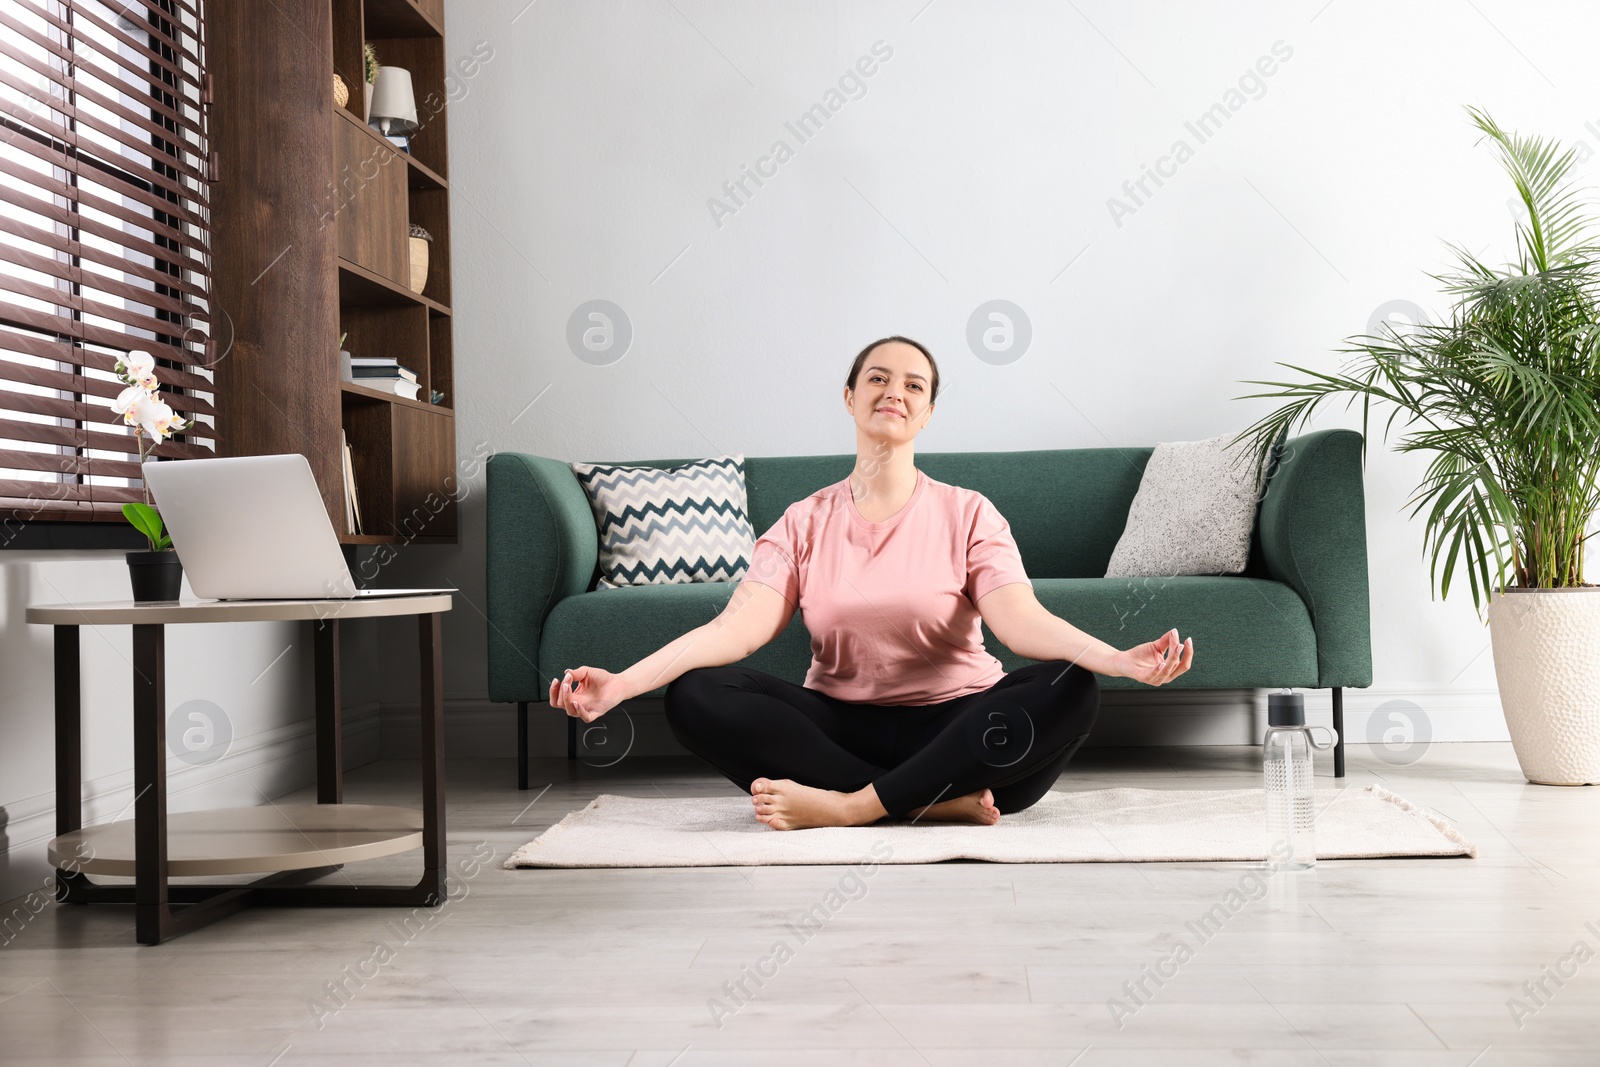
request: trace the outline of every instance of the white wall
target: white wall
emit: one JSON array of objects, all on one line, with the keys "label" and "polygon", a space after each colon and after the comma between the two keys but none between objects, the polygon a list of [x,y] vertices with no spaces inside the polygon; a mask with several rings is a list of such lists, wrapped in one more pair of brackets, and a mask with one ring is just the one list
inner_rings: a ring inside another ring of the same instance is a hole
[{"label": "white wall", "polygon": [[[850,358],[866,340],[898,331],[932,346],[947,384],[923,451],[1146,445],[1237,431],[1271,409],[1245,380],[1284,378],[1277,361],[1334,371],[1337,346],[1389,301],[1412,300],[1437,319],[1447,306],[1426,274],[1446,266],[1445,238],[1499,261],[1511,247],[1510,186],[1469,126],[1462,105],[1481,104],[1508,128],[1587,143],[1585,181],[1600,169],[1600,78],[1592,58],[1600,14],[1579,4],[1310,2],[1296,3],[959,2],[803,3],[451,0],[446,53],[465,65],[449,107],[459,450],[465,464],[485,447],[584,460],[850,452],[855,436],[839,399]],[[1366,471],[1375,686],[1346,692],[1352,740],[1364,740],[1367,711],[1395,698],[1415,701],[1435,738],[1504,739],[1487,639],[1464,584],[1446,601],[1431,599],[1420,522],[1407,515],[1427,459],[1386,449],[1376,418]],[[124,568],[115,560],[1,566],[0,796],[9,844],[50,835],[49,634],[20,621],[26,602],[126,595]],[[173,657],[168,700],[211,699],[264,748],[258,764],[216,765],[194,802],[310,781],[303,688],[310,655],[304,642],[255,686],[248,680],[286,645],[280,627],[235,627],[186,634],[197,654]],[[511,714],[486,702],[482,478],[465,468],[459,547],[406,546],[383,571],[384,584],[458,583],[463,592],[445,627],[452,751],[510,752]],[[126,800],[127,633],[84,634],[89,715],[86,773],[112,813]],[[377,666],[346,678],[353,714],[383,701],[385,751],[407,752],[414,698],[414,627],[395,623],[349,637]],[[621,306],[635,333],[625,357],[604,367],[577,359],[564,337],[572,311],[597,297]],[[1032,324],[1031,348],[1009,365],[978,360],[965,341],[969,315],[992,298],[1019,304]],[[893,53],[805,144],[786,129],[881,40]],[[1186,129],[1277,44],[1291,52],[1204,144]],[[720,226],[706,204],[781,139],[794,154]],[[1107,204],[1183,138],[1194,153],[1118,223]],[[1360,427],[1360,410],[1332,406],[1313,425]],[[560,722],[539,722],[541,751],[559,752]]]},{"label": "white wall", "polygon": [[[565,3],[451,3],[447,55],[490,57],[460,81],[450,111],[459,442],[585,461],[691,455],[839,453],[855,446],[839,397],[850,358],[867,339],[899,331],[932,346],[947,385],[922,451],[1141,445],[1237,432],[1276,405],[1238,398],[1290,373],[1276,362],[1337,370],[1336,347],[1390,300],[1412,300],[1437,320],[1448,306],[1427,274],[1447,266],[1446,238],[1500,262],[1512,246],[1511,186],[1468,122],[1463,105],[1482,105],[1507,128],[1588,143],[1584,181],[1600,169],[1600,94],[1592,52],[1600,14],[1581,4],[1332,3],[890,2],[755,4],[698,0]],[[1463,582],[1447,600],[1431,599],[1421,520],[1407,517],[1427,459],[1386,448],[1375,416],[1366,472],[1375,686],[1346,692],[1352,740],[1364,739],[1365,711],[1394,698],[1416,702],[1435,737],[1504,738],[1487,635]],[[459,548],[412,550],[412,579],[449,576],[466,592],[447,632],[455,724],[509,730],[509,715],[485,705],[481,492],[466,502]],[[596,297],[619,304],[635,332],[624,358],[603,367],[578,360],[565,341],[569,315]],[[1019,304],[1033,325],[1030,350],[1007,366],[980,361],[965,343],[968,315],[996,297]],[[893,53],[805,144],[785,129],[881,40]],[[706,203],[781,138],[794,154],[720,226]],[[1204,144],[1187,128],[1277,46],[1272,72]],[[1194,153],[1139,205],[1122,191],[1182,139]],[[1312,426],[1360,428],[1360,409],[1335,403]],[[1110,197],[1137,208],[1115,220]]]}]

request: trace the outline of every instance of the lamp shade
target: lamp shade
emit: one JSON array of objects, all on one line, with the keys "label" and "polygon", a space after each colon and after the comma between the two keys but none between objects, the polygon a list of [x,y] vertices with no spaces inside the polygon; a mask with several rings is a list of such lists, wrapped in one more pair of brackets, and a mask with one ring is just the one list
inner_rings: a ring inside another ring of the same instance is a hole
[{"label": "lamp shade", "polygon": [[387,135],[410,133],[418,127],[411,73],[407,69],[391,66],[380,66],[374,88],[369,121]]}]

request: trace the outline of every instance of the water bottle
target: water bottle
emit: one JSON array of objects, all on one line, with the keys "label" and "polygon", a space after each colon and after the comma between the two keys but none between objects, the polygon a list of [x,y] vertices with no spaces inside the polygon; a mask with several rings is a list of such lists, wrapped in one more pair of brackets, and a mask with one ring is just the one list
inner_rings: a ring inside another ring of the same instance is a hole
[{"label": "water bottle", "polygon": [[1268,696],[1269,723],[1263,744],[1264,789],[1266,817],[1267,867],[1272,871],[1309,869],[1315,865],[1313,749],[1327,750],[1337,742],[1337,735],[1325,726],[1333,740],[1319,746],[1305,723],[1303,695],[1286,691]]}]

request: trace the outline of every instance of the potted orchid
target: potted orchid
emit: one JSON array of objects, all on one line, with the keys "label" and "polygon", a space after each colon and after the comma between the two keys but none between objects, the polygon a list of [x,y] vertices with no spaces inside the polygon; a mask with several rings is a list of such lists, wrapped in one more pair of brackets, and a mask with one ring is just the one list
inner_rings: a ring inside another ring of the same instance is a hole
[{"label": "potted orchid", "polygon": [[[126,386],[109,405],[133,428],[138,445],[140,469],[155,446],[188,426],[160,396],[154,358],[147,352],[135,350],[118,359],[113,370]],[[149,490],[144,488],[145,501],[123,504],[123,513],[128,522],[146,536],[150,550],[127,553],[134,600],[140,602],[178,600],[183,570],[160,516],[150,499]]]}]

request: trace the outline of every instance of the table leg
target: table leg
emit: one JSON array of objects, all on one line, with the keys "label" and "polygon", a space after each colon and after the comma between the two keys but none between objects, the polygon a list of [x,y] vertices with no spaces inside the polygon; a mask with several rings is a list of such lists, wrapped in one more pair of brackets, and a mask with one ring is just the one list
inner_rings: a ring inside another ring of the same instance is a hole
[{"label": "table leg", "polygon": [[[56,791],[55,815],[57,836],[80,829],[82,825],[82,741],[81,708],[80,631],[77,625],[56,625],[54,629],[55,753]],[[84,880],[79,870],[56,868],[55,875],[57,884],[56,897],[59,902],[71,902],[75,883]]]},{"label": "table leg", "polygon": [[80,631],[77,625],[59,625],[54,627],[55,747],[56,779],[56,835],[62,835],[82,828],[82,796]]},{"label": "table leg", "polygon": [[314,638],[315,705],[318,804],[342,804],[342,729],[340,699],[340,635],[338,618],[313,620]]},{"label": "table leg", "polygon": [[133,685],[134,735],[136,940],[142,944],[160,944],[170,922],[166,825],[166,722],[164,664],[164,627],[159,624],[134,624],[133,630]]},{"label": "table leg", "polygon": [[446,884],[445,774],[443,746],[442,614],[436,612],[418,616],[419,630],[422,784],[424,867],[422,886],[436,898],[430,904],[442,904],[445,898]]}]

